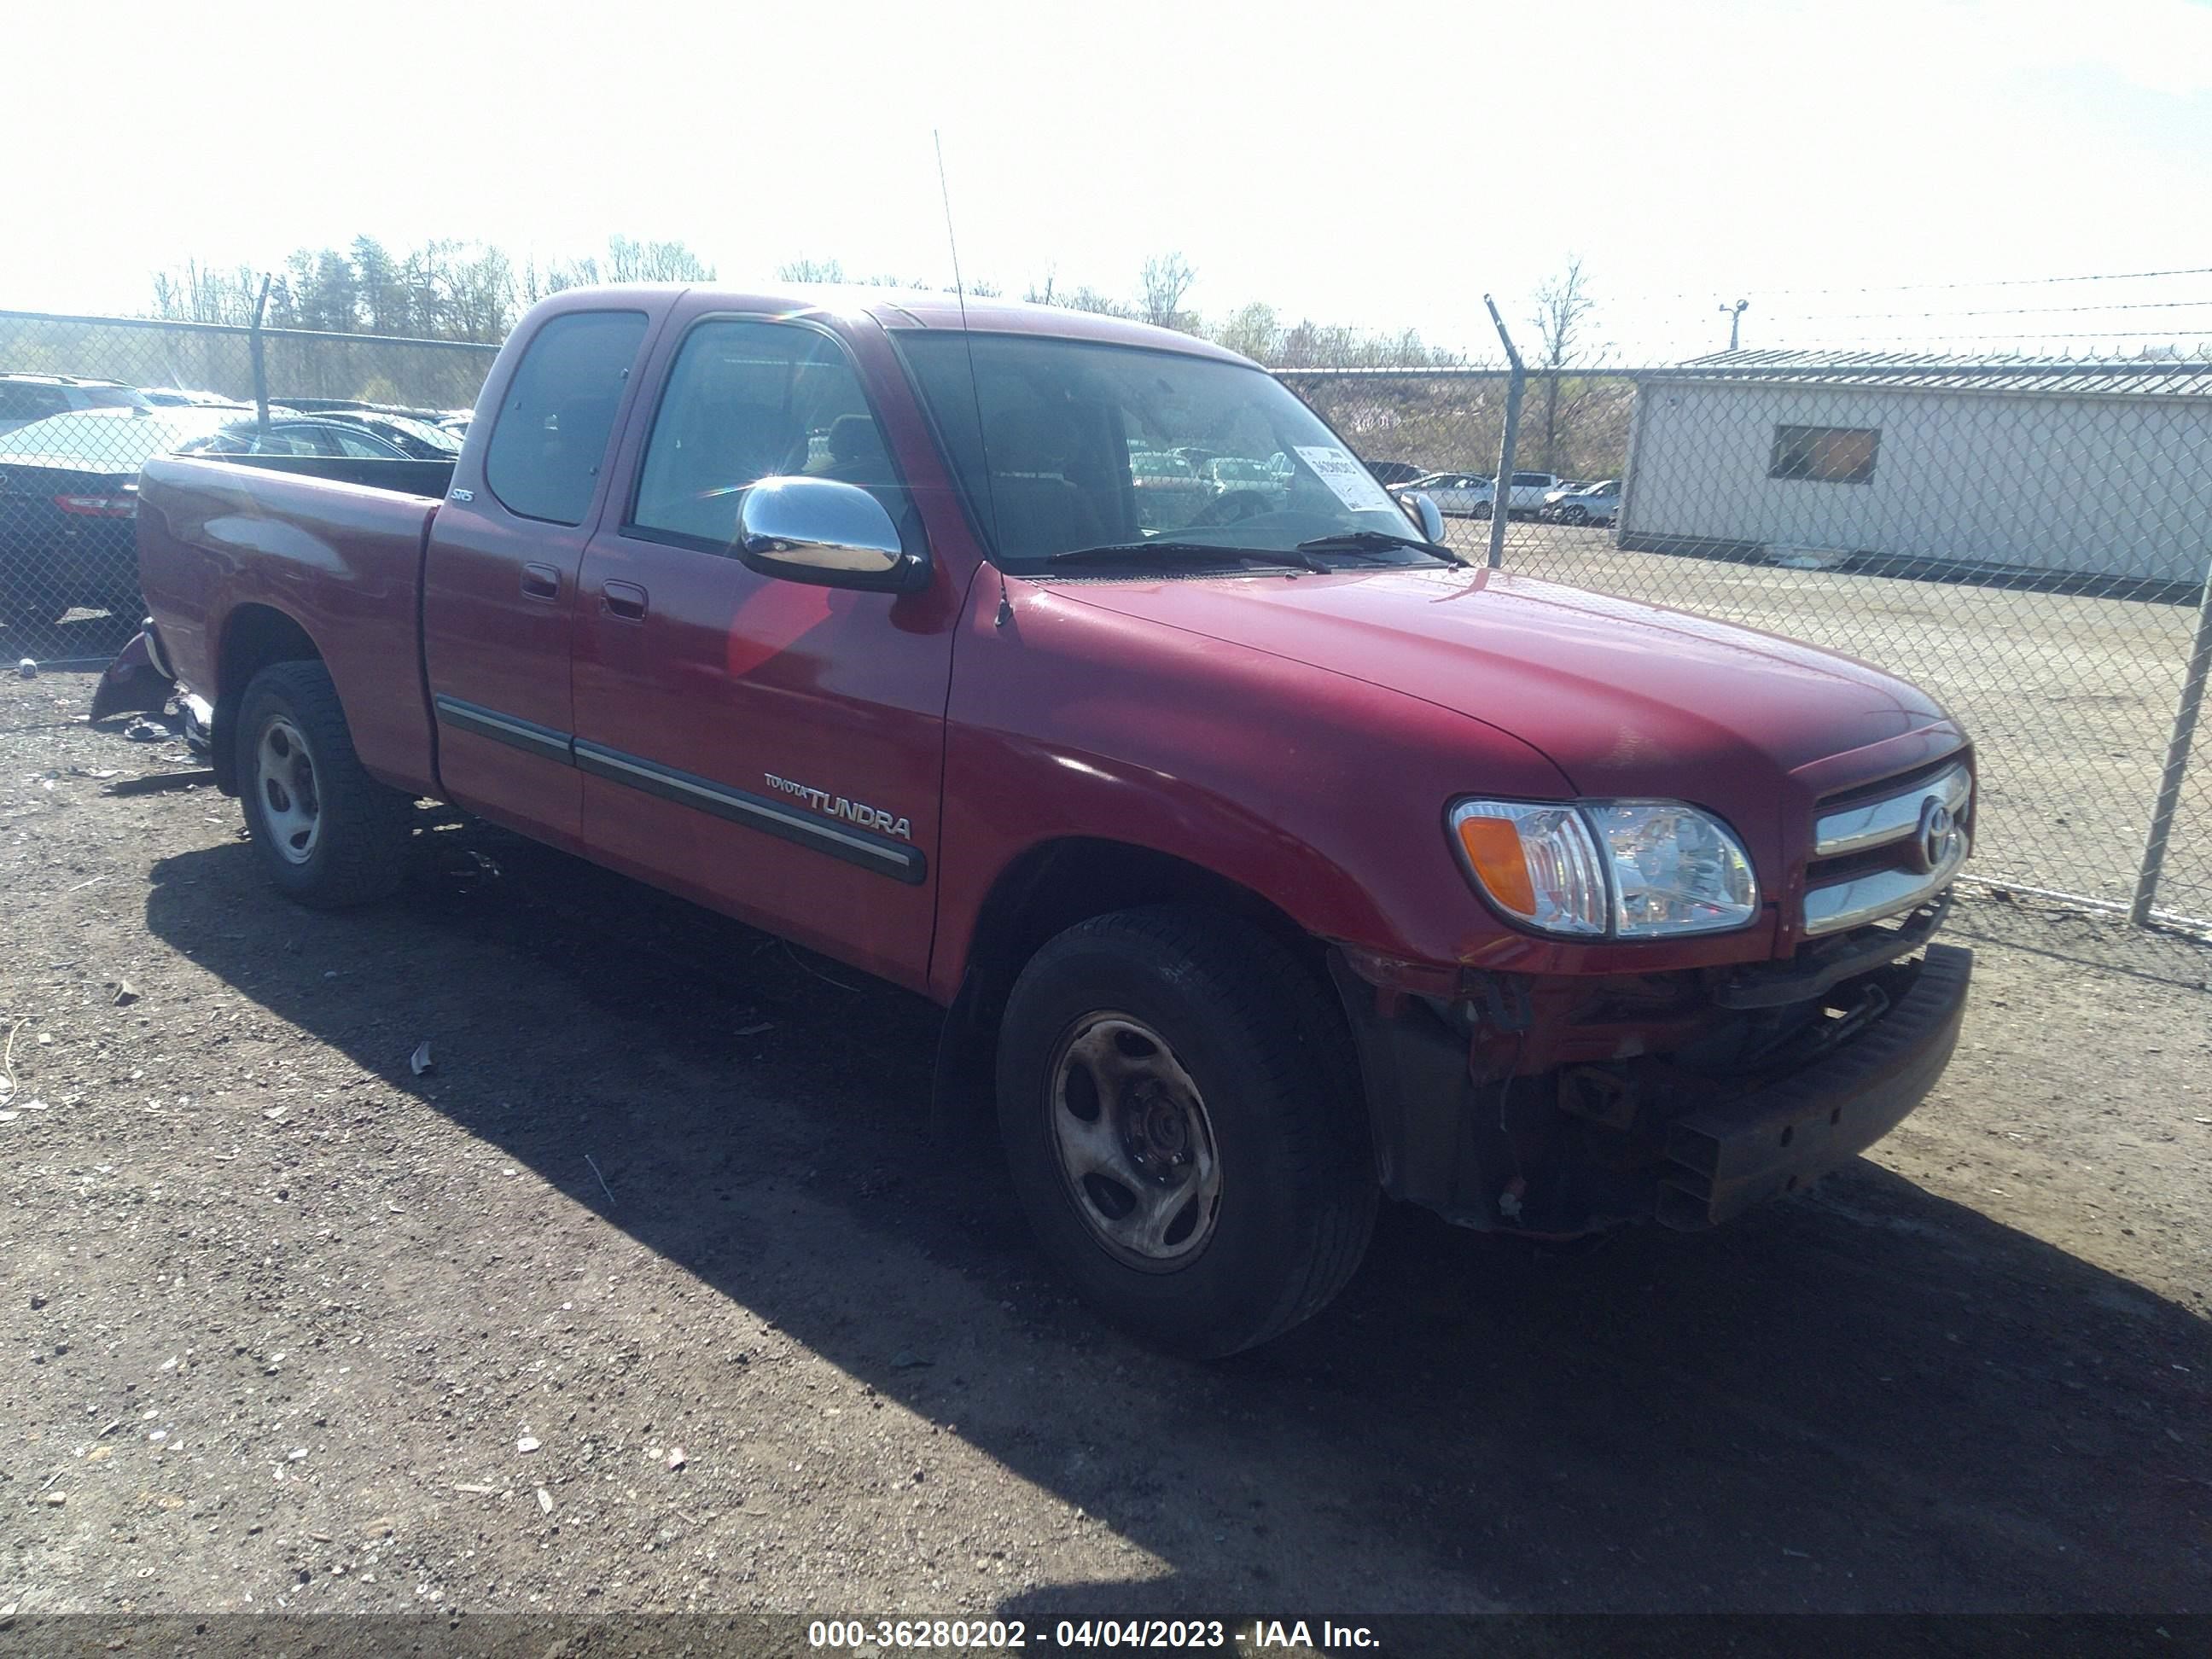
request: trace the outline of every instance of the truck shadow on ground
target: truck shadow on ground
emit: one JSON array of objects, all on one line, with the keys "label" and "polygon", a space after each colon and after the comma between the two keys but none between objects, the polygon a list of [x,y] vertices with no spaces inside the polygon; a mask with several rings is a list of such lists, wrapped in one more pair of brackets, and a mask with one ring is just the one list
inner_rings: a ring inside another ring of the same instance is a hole
[{"label": "truck shadow on ground", "polygon": [[[933,1137],[927,1112],[935,1013],[923,1002],[605,872],[471,822],[425,832],[422,871],[394,905],[337,917],[302,913],[267,896],[246,847],[233,843],[160,860],[147,908],[152,932],[262,1005],[605,1214],[587,1148],[623,1200],[606,1220],[891,1399],[928,1416],[1144,1552],[1122,1581],[1029,1594],[1005,1605],[1030,1620],[1199,1609],[2203,1608],[2209,1607],[2208,1326],[2184,1307],[1863,1163],[1810,1200],[1774,1207],[1714,1235],[1634,1234],[1578,1256],[1541,1255],[1391,1210],[1359,1277],[1324,1316],[1265,1350],[1210,1368],[1156,1358],[1104,1330],[1048,1279],[1015,1218],[994,1148]],[[836,1225],[761,1249],[760,1181],[797,1184]],[[441,1071],[416,1079],[406,1055],[422,1035],[435,1038]]]}]

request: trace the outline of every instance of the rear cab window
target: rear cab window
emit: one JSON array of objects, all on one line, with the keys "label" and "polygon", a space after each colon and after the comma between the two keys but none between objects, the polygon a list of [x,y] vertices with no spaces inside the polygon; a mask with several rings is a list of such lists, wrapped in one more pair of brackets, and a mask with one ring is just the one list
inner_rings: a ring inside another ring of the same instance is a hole
[{"label": "rear cab window", "polygon": [[633,370],[648,325],[646,313],[624,311],[568,313],[548,320],[530,341],[501,400],[485,459],[485,483],[500,503],[518,515],[572,526],[582,523],[605,461],[623,386]]}]

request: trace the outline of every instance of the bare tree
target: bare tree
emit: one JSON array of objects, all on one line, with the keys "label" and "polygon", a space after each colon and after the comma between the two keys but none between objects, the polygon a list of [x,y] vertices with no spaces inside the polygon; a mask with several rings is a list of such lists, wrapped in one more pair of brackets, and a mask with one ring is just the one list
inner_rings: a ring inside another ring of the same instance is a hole
[{"label": "bare tree", "polygon": [[1155,325],[1194,331],[1196,323],[1182,311],[1182,302],[1195,281],[1196,271],[1179,252],[1147,258],[1141,270],[1139,313],[1142,319]]},{"label": "bare tree", "polygon": [[1565,378],[1569,368],[1595,367],[1609,349],[1595,339],[1595,301],[1580,255],[1571,255],[1561,271],[1538,284],[1534,321],[1538,337],[1537,368],[1543,377],[1542,433],[1543,471],[1558,472],[1561,450],[1589,394],[1588,382],[1573,386]]},{"label": "bare tree", "polygon": [[609,238],[607,265],[609,280],[615,282],[707,282],[714,279],[716,271],[681,240],[644,240],[616,234]]},{"label": "bare tree", "polygon": [[842,262],[836,258],[823,259],[800,258],[778,264],[775,274],[779,282],[811,283],[842,283],[847,280]]}]

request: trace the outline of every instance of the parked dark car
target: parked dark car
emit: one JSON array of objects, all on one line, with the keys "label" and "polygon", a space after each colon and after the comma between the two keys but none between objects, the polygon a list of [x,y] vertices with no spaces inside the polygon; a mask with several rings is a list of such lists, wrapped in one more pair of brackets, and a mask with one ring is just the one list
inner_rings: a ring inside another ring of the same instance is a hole
[{"label": "parked dark car", "polygon": [[462,447],[462,437],[416,417],[379,411],[333,410],[322,412],[321,419],[357,427],[395,446],[410,459],[429,460],[452,460],[459,455]]},{"label": "parked dark car", "polygon": [[1429,470],[1407,462],[1394,460],[1367,460],[1364,465],[1375,478],[1387,488],[1405,483],[1425,475]]},{"label": "parked dark car", "polygon": [[14,625],[51,623],[78,605],[138,612],[134,531],[138,472],[145,459],[204,435],[210,428],[208,411],[135,406],[74,410],[33,422],[0,434],[0,610]]},{"label": "parked dark car", "polygon": [[[199,434],[179,447],[182,453],[218,455],[292,455],[338,457],[362,459],[420,459],[390,440],[362,428],[331,417],[272,419],[265,434],[251,416],[229,422],[215,432]],[[452,459],[454,452],[447,451],[428,459]]]}]

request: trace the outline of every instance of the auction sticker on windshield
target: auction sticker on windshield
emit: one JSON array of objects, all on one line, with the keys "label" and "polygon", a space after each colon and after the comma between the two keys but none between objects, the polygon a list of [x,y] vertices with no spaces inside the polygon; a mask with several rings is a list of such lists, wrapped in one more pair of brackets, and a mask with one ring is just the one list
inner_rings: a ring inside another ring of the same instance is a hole
[{"label": "auction sticker on windshield", "polygon": [[1390,510],[1395,503],[1373,477],[1350,453],[1336,447],[1298,446],[1296,453],[1347,507],[1356,510],[1372,509]]}]

